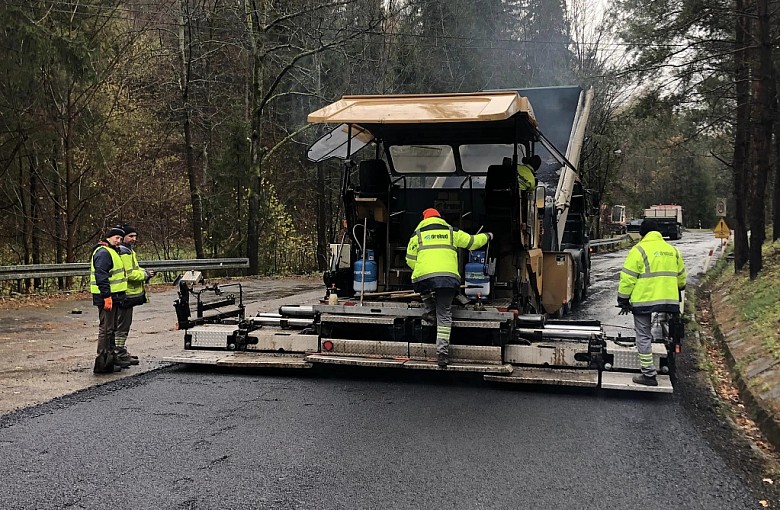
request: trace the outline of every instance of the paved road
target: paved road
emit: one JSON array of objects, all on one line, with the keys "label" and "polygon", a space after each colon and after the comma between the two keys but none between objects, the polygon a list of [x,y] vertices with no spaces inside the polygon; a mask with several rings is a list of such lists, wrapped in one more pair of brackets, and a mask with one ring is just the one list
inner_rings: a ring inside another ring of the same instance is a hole
[{"label": "paved road", "polygon": [[[170,368],[96,387],[0,418],[0,508],[166,508],[181,509],[238,508],[301,509],[391,508],[654,509],[753,509],[764,496],[752,491],[739,473],[712,444],[677,397],[497,386],[449,373],[369,372],[361,370],[297,374],[286,372],[214,372],[181,368]],[[591,304],[578,313],[610,309],[614,300],[614,281],[594,283]],[[594,265],[594,276],[612,280],[625,253],[601,256]],[[688,235],[680,244],[690,265],[704,253],[704,237]]]},{"label": "paved road", "polygon": [[[596,319],[602,321],[608,334],[615,335],[621,331],[627,331],[624,327],[631,327],[629,333],[633,335],[633,316],[619,316],[616,299],[616,295],[620,270],[627,254],[628,250],[622,250],[617,252],[598,254],[592,259],[592,268],[591,283],[587,305],[573,314],[572,318],[583,319]],[[711,249],[714,253],[708,267],[712,267],[721,251],[720,246],[720,240],[714,238],[713,234],[708,231],[684,232],[682,239],[670,243],[679,248],[685,261],[689,285],[694,286],[700,277]]]}]

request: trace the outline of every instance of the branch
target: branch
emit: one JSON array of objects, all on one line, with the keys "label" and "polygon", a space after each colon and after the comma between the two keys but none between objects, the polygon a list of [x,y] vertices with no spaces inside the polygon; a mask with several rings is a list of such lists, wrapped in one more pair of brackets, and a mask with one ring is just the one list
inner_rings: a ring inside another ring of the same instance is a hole
[{"label": "branch", "polygon": [[289,134],[284,138],[273,146],[273,147],[263,154],[262,161],[264,161],[274,153],[278,149],[283,146],[286,142],[292,139],[301,133],[311,128],[313,124],[308,124],[301,127],[295,131]]},{"label": "branch", "polygon": [[322,4],[309,8],[302,9],[298,11],[281,16],[272,21],[262,29],[264,32],[278,24],[301,15],[315,12],[322,9],[333,7],[344,6],[355,3],[355,0],[344,0],[325,4]]},{"label": "branch", "polygon": [[342,39],[337,39],[313,49],[300,53],[292,58],[277,74],[273,82],[269,87],[265,95],[259,103],[259,108],[263,109],[273,95],[275,90],[279,85],[284,77],[290,70],[294,68],[296,63],[302,59],[313,55],[321,53],[331,48],[345,43],[373,29],[374,25],[370,23],[366,30],[357,31],[350,35]]}]

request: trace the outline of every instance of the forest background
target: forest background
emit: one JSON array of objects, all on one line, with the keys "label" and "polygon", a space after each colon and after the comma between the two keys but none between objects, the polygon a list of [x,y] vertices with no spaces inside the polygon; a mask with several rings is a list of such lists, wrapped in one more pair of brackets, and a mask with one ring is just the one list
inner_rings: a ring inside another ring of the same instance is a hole
[{"label": "forest background", "polygon": [[[571,85],[594,88],[594,105],[580,167],[582,180],[603,205],[624,204],[633,218],[652,203],[681,204],[686,227],[714,227],[716,197],[728,198],[729,223],[735,231],[735,268],[747,265],[753,278],[761,271],[761,246],[766,235],[778,238],[780,190],[775,174],[780,146],[776,88],[778,4],[767,0],[700,0],[643,2],[618,0],[597,9],[585,0],[0,0],[0,266],[86,261],[96,241],[111,225],[130,221],[140,231],[142,258],[249,257],[249,274],[303,273],[324,267],[327,246],[340,231],[339,192],[342,170],[337,162],[314,164],[305,159],[306,149],[323,131],[306,123],[306,114],[347,94],[467,92],[489,89]],[[26,291],[46,283],[27,282]]]}]

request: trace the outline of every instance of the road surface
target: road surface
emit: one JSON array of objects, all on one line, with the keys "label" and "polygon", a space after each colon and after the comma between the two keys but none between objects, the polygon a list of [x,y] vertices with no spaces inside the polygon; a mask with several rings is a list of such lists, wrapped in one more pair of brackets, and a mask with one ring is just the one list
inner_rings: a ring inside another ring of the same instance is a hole
[{"label": "road surface", "polygon": [[[682,378],[675,396],[519,386],[506,387],[447,372],[339,370],[296,372],[232,372],[172,367],[117,380],[0,417],[0,508],[111,508],[426,509],[477,508],[564,509],[755,509],[762,499],[775,506],[774,496],[763,489],[746,445],[730,438],[728,430],[705,404],[693,378]],[[629,323],[614,309],[616,278],[626,251],[595,258],[590,301],[576,313],[581,317],[599,316],[616,329]],[[713,241],[710,236],[689,233],[678,243],[694,275]]]}]

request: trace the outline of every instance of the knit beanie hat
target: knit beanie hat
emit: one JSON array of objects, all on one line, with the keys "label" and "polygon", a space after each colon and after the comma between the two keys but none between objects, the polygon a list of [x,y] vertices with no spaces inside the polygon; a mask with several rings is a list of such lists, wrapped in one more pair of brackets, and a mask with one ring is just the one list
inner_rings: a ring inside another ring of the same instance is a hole
[{"label": "knit beanie hat", "polygon": [[135,233],[137,234],[137,229],[134,227],[128,224],[123,224],[120,228],[124,231],[125,235],[127,235]]},{"label": "knit beanie hat", "polygon": [[125,231],[121,228],[117,226],[113,227],[105,234],[104,239],[107,239],[114,236],[118,235],[124,237],[125,235]]},{"label": "knit beanie hat", "polygon": [[643,237],[648,233],[652,231],[659,231],[659,225],[655,220],[651,219],[644,219],[640,227],[639,233]]}]

